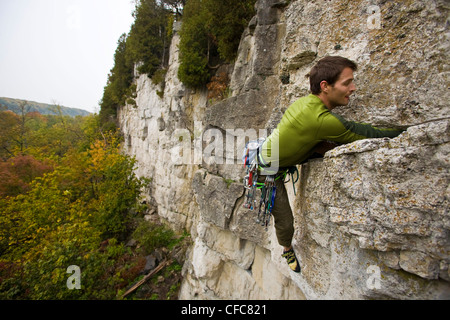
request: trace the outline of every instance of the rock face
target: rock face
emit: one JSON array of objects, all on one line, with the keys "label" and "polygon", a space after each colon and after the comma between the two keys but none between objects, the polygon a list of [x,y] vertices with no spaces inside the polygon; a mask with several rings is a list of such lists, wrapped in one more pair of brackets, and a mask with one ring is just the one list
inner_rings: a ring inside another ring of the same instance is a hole
[{"label": "rock face", "polygon": [[[450,299],[450,219],[448,207],[450,174],[448,63],[449,38],[448,21],[449,8],[446,1],[331,1],[294,1],[260,0],[256,4],[256,14],[242,36],[238,57],[230,70],[231,96],[219,102],[208,101],[206,91],[187,90],[177,79],[179,38],[176,31],[171,46],[170,61],[164,89],[156,86],[144,75],[137,77],[137,106],[126,105],[120,109],[118,119],[125,138],[124,151],[136,157],[138,163],[137,174],[152,179],[146,199],[173,228],[190,232],[193,242],[184,270],[184,279],[180,294],[180,299]],[[299,97],[308,94],[309,84],[305,76],[316,61],[326,55],[341,55],[356,61],[359,67],[356,77],[357,90],[348,106],[336,110],[347,119],[372,123],[379,126],[408,128],[400,137],[392,139],[368,139],[341,146],[328,152],[323,159],[312,160],[298,168],[301,173],[294,195],[291,183],[286,184],[294,213],[296,230],[293,245],[302,266],[302,274],[293,274],[281,257],[282,250],[276,239],[272,223],[267,231],[255,222],[256,213],[243,208],[244,192],[242,185],[243,169],[240,159],[244,140],[268,135],[277,124],[286,108]],[[164,90],[162,98],[156,92]]]}]

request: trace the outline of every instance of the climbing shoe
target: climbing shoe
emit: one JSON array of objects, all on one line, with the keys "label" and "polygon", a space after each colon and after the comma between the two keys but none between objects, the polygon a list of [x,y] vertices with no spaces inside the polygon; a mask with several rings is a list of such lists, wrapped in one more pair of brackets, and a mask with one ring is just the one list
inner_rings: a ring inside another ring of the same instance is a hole
[{"label": "climbing shoe", "polygon": [[286,251],[283,252],[282,257],[284,257],[286,259],[289,266],[293,271],[299,273],[301,270],[300,264],[299,264],[294,252],[292,248],[290,250]]}]

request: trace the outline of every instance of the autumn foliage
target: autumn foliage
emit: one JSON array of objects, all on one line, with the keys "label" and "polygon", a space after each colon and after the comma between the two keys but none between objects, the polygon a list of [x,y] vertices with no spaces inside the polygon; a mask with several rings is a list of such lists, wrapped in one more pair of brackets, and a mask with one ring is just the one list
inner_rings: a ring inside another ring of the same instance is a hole
[{"label": "autumn foliage", "polygon": [[[142,264],[142,259],[133,260],[131,250],[123,245],[123,241],[129,232],[131,215],[143,209],[139,201],[140,191],[147,181],[134,175],[134,160],[120,152],[120,138],[114,133],[99,131],[97,116],[74,119],[62,117],[58,119],[52,116],[27,118],[23,128],[14,115],[8,114],[1,119],[14,120],[8,128],[23,133],[21,138],[10,134],[10,140],[5,138],[2,142],[9,152],[4,152],[0,167],[0,299],[111,299],[135,276],[136,264]],[[70,265],[78,265],[82,271],[82,290],[69,290],[65,284],[69,275],[65,272]]]},{"label": "autumn foliage", "polygon": [[33,180],[38,177],[53,170],[53,166],[50,160],[40,161],[30,155],[18,155],[0,163],[0,197],[15,196],[25,193],[30,190],[30,185]]}]

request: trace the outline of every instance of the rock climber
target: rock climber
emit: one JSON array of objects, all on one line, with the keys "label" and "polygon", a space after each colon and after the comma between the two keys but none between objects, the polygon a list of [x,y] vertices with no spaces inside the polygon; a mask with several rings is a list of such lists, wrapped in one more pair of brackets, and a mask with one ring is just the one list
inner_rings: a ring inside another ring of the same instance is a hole
[{"label": "rock climber", "polygon": [[[331,111],[335,108],[347,105],[356,88],[354,81],[354,73],[357,69],[357,64],[349,59],[338,56],[328,56],[319,60],[315,66],[310,70],[309,76],[311,94],[295,101],[285,112],[277,127],[264,142],[259,151],[258,160],[262,166],[279,168],[276,175],[286,174],[286,168],[301,164],[314,157],[323,156],[325,152],[339,145],[366,138],[397,137],[403,130],[377,128],[369,124],[348,121]],[[293,217],[283,179],[275,179],[276,195],[272,210],[272,214],[274,218],[276,234],[279,243],[283,248],[283,255],[292,271],[300,272],[301,268],[292,247],[292,240],[294,232]],[[272,152],[275,147],[278,152]],[[260,173],[264,175],[264,168]]]}]

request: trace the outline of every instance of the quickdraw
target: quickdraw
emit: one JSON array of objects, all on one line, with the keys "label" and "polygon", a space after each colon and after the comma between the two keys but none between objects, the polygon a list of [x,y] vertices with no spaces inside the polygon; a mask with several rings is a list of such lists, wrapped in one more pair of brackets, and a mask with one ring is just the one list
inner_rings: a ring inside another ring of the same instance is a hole
[{"label": "quickdraw", "polygon": [[248,209],[253,210],[256,203],[255,196],[257,187],[258,171],[258,166],[257,155],[258,149],[263,143],[264,139],[260,139],[256,141],[251,141],[247,144],[245,148],[243,157],[244,165],[246,168],[246,174],[244,178],[244,186],[247,190],[246,200],[243,206]]},{"label": "quickdraw", "polygon": [[253,210],[256,203],[255,196],[258,183],[257,182],[258,175],[257,168],[257,164],[253,164],[249,166],[248,166],[247,170],[246,175],[244,178],[244,186],[247,190],[246,199],[244,204],[243,207],[248,209]]},{"label": "quickdraw", "polygon": [[261,189],[261,196],[258,213],[256,221],[258,223],[265,227],[266,231],[269,225],[276,194],[275,177],[274,175],[267,175],[264,184],[262,184]]},{"label": "quickdraw", "polygon": [[243,207],[247,209],[254,210],[256,207],[257,202],[256,197],[256,190],[259,189],[261,190],[261,195],[259,203],[258,212],[256,222],[267,229],[269,224],[271,215],[275,200],[276,192],[275,179],[274,175],[267,175],[264,183],[257,182],[258,178],[258,167],[255,163],[247,168],[247,173],[244,179],[244,186],[246,189],[246,197],[244,202]]},{"label": "quickdraw", "polygon": [[[258,151],[265,139],[260,139],[256,141],[250,141],[246,146],[244,150],[243,160],[246,171],[244,179],[244,188],[247,190],[243,207],[247,209],[254,210],[256,207],[257,202],[256,197],[256,191],[261,189],[261,194],[256,222],[267,229],[270,222],[273,208],[275,203],[276,191],[275,180],[281,179],[285,180],[287,174],[290,173],[294,188],[295,193],[295,187],[294,183],[298,180],[298,172],[296,167],[289,167],[286,171],[273,175],[266,175],[264,183],[258,181],[259,170],[263,169],[258,163]],[[295,171],[297,174],[296,181],[293,180]]]}]

